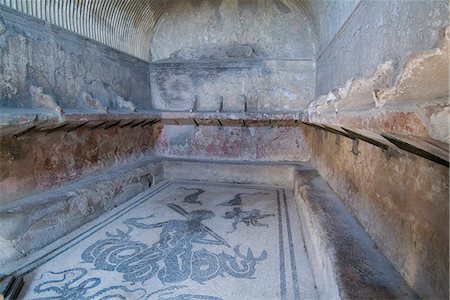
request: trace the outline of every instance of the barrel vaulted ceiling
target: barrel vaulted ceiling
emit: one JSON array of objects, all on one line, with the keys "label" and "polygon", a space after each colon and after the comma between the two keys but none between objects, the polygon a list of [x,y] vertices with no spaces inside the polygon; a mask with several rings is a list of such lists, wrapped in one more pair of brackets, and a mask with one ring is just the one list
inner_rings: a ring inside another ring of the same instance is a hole
[{"label": "barrel vaulted ceiling", "polygon": [[[152,34],[158,22],[165,14],[169,14],[172,7],[183,0],[0,0],[0,5],[5,6],[40,19],[101,43],[118,50],[147,61],[149,60],[149,48]],[[306,18],[305,26],[311,26],[312,30],[316,36],[316,48],[319,54],[326,46],[358,4],[359,0],[234,0],[214,0],[214,2],[231,1],[244,2],[248,3],[262,1],[272,1],[298,7]],[[191,2],[194,6],[213,0],[185,0]]]}]

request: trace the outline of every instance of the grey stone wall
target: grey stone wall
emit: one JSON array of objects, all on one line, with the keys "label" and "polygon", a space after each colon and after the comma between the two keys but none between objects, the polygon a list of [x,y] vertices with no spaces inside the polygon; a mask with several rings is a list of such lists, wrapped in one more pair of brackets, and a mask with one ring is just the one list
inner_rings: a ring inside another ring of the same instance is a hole
[{"label": "grey stone wall", "polygon": [[305,16],[295,4],[279,1],[266,0],[186,1],[173,7],[156,27],[150,46],[152,55],[151,78],[152,100],[155,108],[171,110],[187,110],[192,106],[192,102],[197,98],[197,110],[218,110],[219,102],[223,101],[223,109],[227,111],[243,111],[243,103],[247,101],[249,110],[258,111],[278,111],[301,110],[312,99],[314,92],[315,71],[313,34]]},{"label": "grey stone wall", "polygon": [[312,127],[305,127],[304,138],[309,147],[313,165],[347,206],[376,243],[378,247],[402,275],[406,282],[417,294],[422,299],[449,299],[449,246],[449,197],[449,169],[426,159],[400,151],[396,152],[385,151],[368,143],[360,141],[357,148],[357,156],[353,151],[353,140]]},{"label": "grey stone wall", "polygon": [[21,108],[31,106],[31,98],[29,90],[30,85],[42,87],[45,94],[51,95],[62,108],[75,108],[83,90],[90,93],[93,97],[98,99],[106,106],[114,108],[111,104],[111,96],[116,94],[135,103],[138,108],[147,109],[151,108],[148,73],[148,63],[100,44],[44,22],[0,6],[0,106]]},{"label": "grey stone wall", "polygon": [[197,109],[204,111],[214,111],[219,110],[222,101],[224,111],[243,111],[246,101],[248,111],[279,111],[302,110],[314,94],[314,62],[305,60],[272,60],[257,59],[253,60],[227,61],[218,60],[214,61],[198,62],[193,61],[177,62],[151,63],[151,81],[153,106],[158,109],[175,110],[190,110],[193,100],[197,99]]},{"label": "grey stone wall", "polygon": [[316,95],[322,95],[339,86],[343,86],[348,79],[362,76],[367,77],[374,73],[377,65],[390,60],[394,62],[399,72],[410,56],[410,55],[433,48],[438,46],[440,32],[448,23],[448,5],[446,1],[415,0],[411,1],[376,1],[362,0],[330,44],[317,59],[317,66]]},{"label": "grey stone wall", "polygon": [[314,30],[316,43],[316,57],[320,55],[328,46],[344,24],[349,18],[355,9],[362,0],[328,0],[326,1],[301,1],[301,5],[304,9],[306,15]]}]

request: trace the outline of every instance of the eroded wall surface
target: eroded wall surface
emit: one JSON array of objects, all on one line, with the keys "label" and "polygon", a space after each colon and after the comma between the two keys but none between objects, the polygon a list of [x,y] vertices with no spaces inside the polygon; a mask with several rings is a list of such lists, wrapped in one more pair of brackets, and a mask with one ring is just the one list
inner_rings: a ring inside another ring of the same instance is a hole
[{"label": "eroded wall surface", "polygon": [[333,189],[344,201],[371,236],[378,246],[418,295],[425,298],[438,299],[448,298],[449,222],[448,218],[449,208],[448,195],[449,191],[448,176],[448,168],[425,159],[405,152],[389,152],[362,141],[354,148],[351,139],[311,127],[305,130],[306,141],[311,151],[313,164]]},{"label": "eroded wall surface", "polygon": [[309,150],[304,139],[303,126],[281,125],[271,127],[266,125],[261,127],[257,126],[246,127],[240,126],[209,126],[175,125],[155,126],[155,155],[165,157],[185,159],[227,160],[240,161],[308,161],[310,158]]},{"label": "eroded wall surface", "polygon": [[57,131],[48,134],[44,132],[25,135],[16,139],[6,136],[0,138],[0,198],[0,204],[8,201],[26,196],[36,192],[53,188],[109,167],[121,164],[131,159],[136,159],[152,153],[153,135],[151,126],[142,128],[138,126],[133,128],[129,127],[123,128],[117,127],[106,129],[102,128],[94,130],[82,129],[66,132],[65,130]]},{"label": "eroded wall surface", "polygon": [[429,1],[425,0],[411,1],[372,1],[362,0],[345,24],[328,46],[318,58],[317,63],[317,82],[316,95],[326,94],[331,90],[339,86],[343,86],[348,79],[361,76],[367,77],[374,73],[377,66],[387,61],[393,61],[396,65],[397,70],[401,69],[411,54],[437,47],[439,40],[439,33],[448,23],[448,1]]},{"label": "eroded wall surface", "polygon": [[148,69],[147,63],[107,47],[44,22],[13,11],[0,6],[0,106],[24,108],[31,106],[30,86],[42,87],[45,94],[50,94],[62,108],[76,108],[83,91],[90,93],[93,97],[101,101],[105,107],[114,107],[113,95],[117,95],[135,103],[140,108],[150,108]]},{"label": "eroded wall surface", "polygon": [[111,122],[96,128],[95,123],[76,129],[76,125],[59,125],[48,131],[36,129],[31,133],[15,137],[10,135],[0,136],[0,202],[6,203],[42,191],[52,189],[97,172],[101,172],[110,167],[120,165],[132,160],[153,156],[183,159],[244,161],[290,161],[309,161],[310,153],[304,138],[303,127],[291,122],[269,125],[248,124],[244,126],[240,125],[164,125],[160,123],[150,126],[121,127],[131,121],[123,121],[118,126]]},{"label": "eroded wall surface", "polygon": [[296,4],[279,1],[263,0],[241,1],[228,0],[224,1],[185,1],[174,7],[159,22],[153,35],[150,46],[152,57],[150,69],[152,100],[155,108],[170,110],[189,110],[197,102],[196,109],[210,111],[219,110],[222,101],[224,111],[243,111],[246,101],[248,110],[257,111],[279,111],[300,110],[312,99],[314,92],[315,71],[313,34],[306,17]]}]

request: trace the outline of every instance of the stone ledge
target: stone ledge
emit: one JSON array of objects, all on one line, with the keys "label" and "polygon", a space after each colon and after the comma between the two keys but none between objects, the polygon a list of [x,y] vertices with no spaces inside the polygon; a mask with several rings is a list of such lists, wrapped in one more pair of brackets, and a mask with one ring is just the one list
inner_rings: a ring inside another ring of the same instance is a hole
[{"label": "stone ledge", "polygon": [[311,168],[300,168],[296,176],[294,192],[299,208],[300,217],[304,233],[305,243],[312,266],[320,298],[325,299],[335,299],[337,294],[341,299],[417,299],[416,295],[408,286],[399,274],[377,248],[375,244],[338,197],[320,176],[317,171]]},{"label": "stone ledge", "polygon": [[448,114],[448,97],[428,101],[427,103],[420,103],[413,101],[403,104],[392,104],[379,108],[366,107],[363,109],[353,108],[337,111],[333,107],[328,107],[319,112],[310,110],[309,115],[303,118],[302,121],[312,123],[330,125],[340,127],[350,127],[387,133],[419,137],[424,138],[428,137],[444,143],[448,143],[448,131],[441,129],[442,121]]},{"label": "stone ledge", "polygon": [[0,264],[22,257],[54,241],[82,225],[94,219],[105,212],[137,195],[155,182],[161,180],[162,166],[161,161],[146,160],[106,170],[99,174],[87,177],[59,188],[24,198],[2,205],[0,212]]},{"label": "stone ledge", "polygon": [[175,160],[165,159],[163,163],[164,167],[164,178],[171,180],[205,181],[216,182],[251,184],[279,186],[293,189],[294,184],[293,180],[296,168],[301,164],[297,163],[288,163],[288,162],[274,163],[266,162],[260,163],[225,161],[216,162],[212,161],[188,160]]},{"label": "stone ledge", "polygon": [[129,127],[133,128],[139,126],[141,127],[150,126],[160,121],[160,117],[150,112],[141,112],[137,113],[117,110],[112,110],[106,114],[85,110],[66,110],[61,116],[44,109],[30,109],[8,108],[2,108],[0,111],[0,136],[12,136],[14,139],[23,135],[38,132],[50,133],[56,131],[71,131],[83,128],[92,130],[102,128],[106,130],[113,127]]},{"label": "stone ledge", "polygon": [[48,133],[56,131],[71,131],[83,128],[91,129],[108,129],[114,127],[139,127],[151,126],[161,121],[165,124],[186,125],[244,126],[257,126],[262,125],[279,126],[298,126],[298,122],[302,117],[302,112],[284,112],[274,113],[252,112],[215,112],[201,111],[197,112],[142,110],[135,112],[120,110],[110,110],[106,113],[100,113],[95,111],[84,109],[67,109],[60,115],[45,109],[13,108],[2,108],[0,111],[0,136],[11,136],[15,138],[38,131]]},{"label": "stone ledge", "polygon": [[358,128],[326,123],[311,123],[303,121],[303,123],[318,129],[327,131],[354,140],[361,140],[387,151],[398,151],[402,150],[427,159],[444,166],[449,167],[449,147],[448,143],[439,142],[428,137],[424,137],[408,136],[389,133],[386,133]]}]

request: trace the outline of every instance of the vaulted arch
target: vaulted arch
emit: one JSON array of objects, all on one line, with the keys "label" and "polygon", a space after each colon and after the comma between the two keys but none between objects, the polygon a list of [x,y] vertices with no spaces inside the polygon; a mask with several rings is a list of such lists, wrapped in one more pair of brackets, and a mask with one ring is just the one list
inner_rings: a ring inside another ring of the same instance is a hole
[{"label": "vaulted arch", "polygon": [[[207,2],[213,5],[222,5],[226,2],[236,2],[242,7],[256,7],[260,1],[252,0],[238,0],[234,1],[216,0],[194,0],[186,1],[164,0],[46,0],[39,1],[20,0],[0,0],[0,4],[43,20],[104,44],[118,50],[147,61],[149,60],[149,48],[151,35],[160,19],[168,15],[174,7],[184,6],[187,2],[195,8]],[[271,2],[282,11],[291,9],[298,12],[299,18],[305,17],[305,26],[310,26],[315,44],[322,48],[339,28],[359,1],[274,0],[270,0],[261,2]],[[339,14],[332,13],[338,9]]]}]

